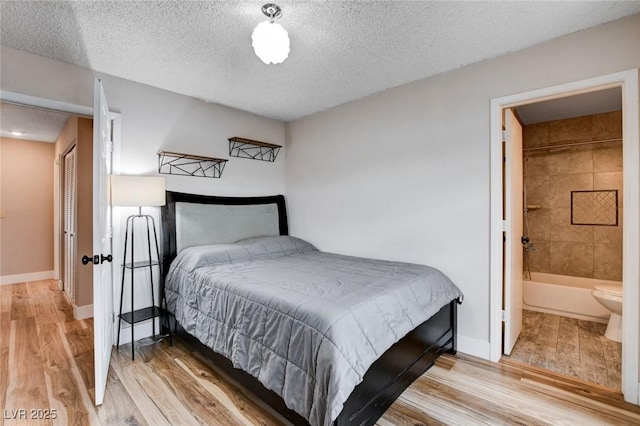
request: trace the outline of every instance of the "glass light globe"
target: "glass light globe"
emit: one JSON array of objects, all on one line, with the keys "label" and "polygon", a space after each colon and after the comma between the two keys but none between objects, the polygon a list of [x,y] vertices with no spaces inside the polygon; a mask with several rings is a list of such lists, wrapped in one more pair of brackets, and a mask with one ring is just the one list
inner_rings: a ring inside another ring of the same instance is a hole
[{"label": "glass light globe", "polygon": [[277,64],[281,63],[287,58],[290,51],[290,42],[287,31],[280,25],[276,23],[268,21],[264,21],[257,25],[252,34],[252,45],[257,56],[266,64]]}]

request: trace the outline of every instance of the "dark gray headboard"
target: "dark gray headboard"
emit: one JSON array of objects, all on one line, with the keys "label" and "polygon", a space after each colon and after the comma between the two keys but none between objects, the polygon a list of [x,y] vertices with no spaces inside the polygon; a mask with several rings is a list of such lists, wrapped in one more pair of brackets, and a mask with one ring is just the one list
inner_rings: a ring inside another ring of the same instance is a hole
[{"label": "dark gray headboard", "polygon": [[288,235],[288,227],[284,195],[260,197],[222,197],[191,194],[167,191],[166,204],[162,209],[163,241],[163,269],[166,273],[171,262],[179,251],[190,246],[221,243],[231,243],[242,239],[261,236]]}]

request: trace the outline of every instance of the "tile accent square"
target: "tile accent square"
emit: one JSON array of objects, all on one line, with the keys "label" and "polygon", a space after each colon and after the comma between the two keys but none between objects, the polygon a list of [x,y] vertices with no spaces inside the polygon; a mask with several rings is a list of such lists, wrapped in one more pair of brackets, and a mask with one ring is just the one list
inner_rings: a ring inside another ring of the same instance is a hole
[{"label": "tile accent square", "polygon": [[571,225],[593,225],[614,226],[618,225],[618,190],[596,190],[594,191],[571,191]]}]

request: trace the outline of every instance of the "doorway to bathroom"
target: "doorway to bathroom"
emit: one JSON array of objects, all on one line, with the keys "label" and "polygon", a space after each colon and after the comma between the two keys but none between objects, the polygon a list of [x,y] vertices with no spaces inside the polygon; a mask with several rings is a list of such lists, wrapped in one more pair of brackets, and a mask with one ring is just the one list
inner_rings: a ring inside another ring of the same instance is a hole
[{"label": "doorway to bathroom", "polygon": [[[521,238],[511,246],[522,253],[521,259],[512,256],[511,267],[516,278],[522,277],[522,327],[517,340],[511,342],[505,337],[504,352],[506,360],[515,361],[621,391],[622,244],[623,224],[622,212],[623,172],[622,133],[622,92],[620,86],[598,91],[519,106],[505,111],[517,124],[510,123],[505,144],[511,144],[512,157],[511,180],[513,191],[521,200],[508,193],[511,202],[518,202],[513,214],[522,216],[512,222],[513,236]],[[605,307],[617,303],[611,310]]]},{"label": "doorway to bathroom", "polygon": [[[599,304],[591,294],[596,285],[616,285],[612,281],[622,282],[624,306],[635,306],[638,301],[638,262],[629,260],[638,258],[638,168],[638,70],[625,72],[492,100],[492,135],[491,336],[491,359],[498,362],[504,354],[563,375],[588,374],[581,379],[620,389],[627,401],[638,404],[638,315],[635,309],[622,310],[623,348],[603,336],[610,311]],[[521,126],[522,146],[502,142],[502,125],[510,126],[508,115],[513,113],[514,127]],[[592,109],[564,117],[551,110],[556,104],[577,101]],[[592,98],[608,94],[617,99],[618,107],[593,108],[601,103]],[[616,368],[621,365],[619,386],[616,382]],[[532,110],[536,114],[553,114],[531,118]],[[576,305],[590,305],[585,312]],[[592,210],[594,203],[604,204]],[[512,202],[519,197],[521,205]],[[568,276],[569,282],[558,282]],[[519,176],[521,183],[512,177]]]}]

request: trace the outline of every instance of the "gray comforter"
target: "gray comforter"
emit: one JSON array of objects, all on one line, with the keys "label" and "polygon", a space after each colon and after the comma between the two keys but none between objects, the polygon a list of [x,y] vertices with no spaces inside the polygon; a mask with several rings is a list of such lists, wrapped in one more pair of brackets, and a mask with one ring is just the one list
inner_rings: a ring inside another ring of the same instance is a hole
[{"label": "gray comforter", "polygon": [[184,329],[209,347],[231,360],[234,366],[250,373],[268,388],[278,393],[289,407],[303,416],[313,425],[329,425],[339,414],[345,401],[373,362],[395,343],[454,299],[463,297],[461,291],[443,274],[434,268],[412,264],[366,259],[321,252],[308,243],[291,236],[253,238],[232,244],[191,247],[180,252],[171,266],[166,283],[168,306]]}]

